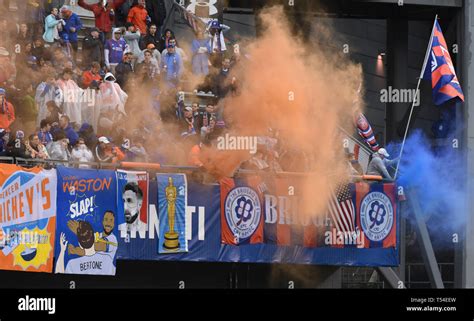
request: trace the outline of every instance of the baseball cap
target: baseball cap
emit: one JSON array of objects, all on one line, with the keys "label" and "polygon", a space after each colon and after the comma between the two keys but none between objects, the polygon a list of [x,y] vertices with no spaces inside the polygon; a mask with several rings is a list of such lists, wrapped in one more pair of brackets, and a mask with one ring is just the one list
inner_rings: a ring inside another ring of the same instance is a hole
[{"label": "baseball cap", "polygon": [[155,49],[156,48],[154,44],[152,43],[151,43],[147,45],[147,49]]},{"label": "baseball cap", "polygon": [[25,135],[23,131],[19,130],[16,132],[16,137],[17,139],[21,139],[24,138]]},{"label": "baseball cap", "polygon": [[378,150],[378,153],[386,157],[389,157],[390,156],[386,150],[387,149],[381,148]]},{"label": "baseball cap", "polygon": [[109,144],[110,142],[107,137],[103,136],[102,136],[97,140],[101,143]]},{"label": "baseball cap", "polygon": [[220,28],[220,24],[218,20],[213,20],[210,25],[210,28]]},{"label": "baseball cap", "polygon": [[192,111],[192,107],[188,106],[183,109],[187,111]]},{"label": "baseball cap", "polygon": [[0,88],[0,95],[6,95],[6,92],[4,88]]},{"label": "baseball cap", "polygon": [[27,59],[28,63],[36,63],[37,61],[37,60],[36,56],[29,56]]}]

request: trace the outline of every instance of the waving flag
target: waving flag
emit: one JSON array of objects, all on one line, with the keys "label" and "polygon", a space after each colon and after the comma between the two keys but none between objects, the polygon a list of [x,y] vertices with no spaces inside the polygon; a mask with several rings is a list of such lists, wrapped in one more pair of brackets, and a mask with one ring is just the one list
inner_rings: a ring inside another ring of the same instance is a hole
[{"label": "waving flag", "polygon": [[367,119],[362,113],[359,113],[355,115],[355,121],[357,129],[359,134],[370,147],[374,152],[378,150],[379,146],[376,140],[372,129]]},{"label": "waving flag", "polygon": [[[424,63],[421,73],[420,78],[427,80],[431,80],[433,95],[433,100],[436,105],[441,105],[447,101],[457,97],[462,101],[464,101],[464,96],[455,71],[448,49],[447,45],[440,26],[437,20],[435,20],[430,41]],[[430,69],[426,67],[430,65]]]}]

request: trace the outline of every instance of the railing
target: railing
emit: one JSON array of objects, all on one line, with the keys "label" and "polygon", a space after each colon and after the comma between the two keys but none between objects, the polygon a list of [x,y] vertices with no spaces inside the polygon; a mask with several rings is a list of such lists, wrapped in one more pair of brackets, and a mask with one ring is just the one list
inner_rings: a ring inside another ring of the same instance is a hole
[{"label": "railing", "polygon": [[87,166],[88,168],[101,169],[131,168],[139,169],[160,170],[166,171],[175,170],[183,170],[192,171],[199,170],[199,167],[193,166],[164,165],[157,163],[129,162],[119,162],[115,163],[101,162],[84,162],[68,160],[69,161],[52,159],[36,159],[2,156],[0,159],[0,163],[9,163],[27,167],[30,166],[43,166],[53,168],[58,165],[71,166],[69,167]]},{"label": "railing", "polygon": [[342,281],[341,288],[347,288],[351,289],[355,288],[372,289],[381,289],[385,288],[385,282],[379,278],[378,272],[374,268],[364,267],[341,267]]},{"label": "railing", "polygon": [[[26,167],[33,166],[42,166],[46,168],[53,168],[58,165],[62,165],[72,167],[87,166],[88,168],[99,169],[134,169],[149,170],[161,172],[184,172],[202,172],[202,168],[196,166],[174,165],[164,165],[157,163],[129,162],[105,163],[107,162],[87,162],[58,160],[52,159],[35,159],[5,156],[0,156],[0,163],[13,164]],[[311,172],[270,171],[262,171],[242,169],[238,169],[235,174],[235,176],[253,175],[257,174],[261,176],[285,176],[302,177],[321,176],[321,173]],[[380,176],[374,175],[355,175],[351,177],[353,181],[367,181],[392,182],[392,181],[384,179]]]},{"label": "railing", "polygon": [[[407,278],[406,284],[407,288],[432,288],[432,283],[428,280],[417,280],[413,275],[417,273],[414,270],[418,268],[420,269],[419,274],[425,272],[424,276],[427,278],[425,270],[425,263],[407,263]],[[443,283],[446,288],[454,288],[454,263],[438,263],[439,270],[443,278]],[[447,273],[446,271],[451,272]]]}]

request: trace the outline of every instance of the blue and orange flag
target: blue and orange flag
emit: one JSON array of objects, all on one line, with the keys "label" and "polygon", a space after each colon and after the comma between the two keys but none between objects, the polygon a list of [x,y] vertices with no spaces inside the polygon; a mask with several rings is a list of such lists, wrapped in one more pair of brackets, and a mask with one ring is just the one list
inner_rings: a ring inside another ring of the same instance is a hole
[{"label": "blue and orange flag", "polygon": [[231,178],[224,178],[220,180],[221,206],[221,242],[224,244],[236,245],[245,244],[263,243],[264,236],[263,231],[264,220],[262,182],[261,178],[257,176],[253,176],[240,180],[235,180]]},{"label": "blue and orange flag", "polygon": [[359,134],[370,147],[372,151],[376,152],[380,148],[377,142],[375,137],[371,126],[364,114],[360,113],[356,113],[354,117],[354,121],[356,125]]},{"label": "blue and orange flag", "polygon": [[449,53],[447,45],[440,26],[437,20],[435,20],[427,53],[420,77],[426,80],[431,80],[433,95],[433,100],[436,105],[440,105],[454,98],[457,98],[464,102],[464,95],[455,72],[454,66]]}]

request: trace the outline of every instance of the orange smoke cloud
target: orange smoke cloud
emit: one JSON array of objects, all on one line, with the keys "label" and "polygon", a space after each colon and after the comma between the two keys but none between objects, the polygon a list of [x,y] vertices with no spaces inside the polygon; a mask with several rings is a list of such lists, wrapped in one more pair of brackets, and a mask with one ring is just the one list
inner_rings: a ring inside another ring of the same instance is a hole
[{"label": "orange smoke cloud", "polygon": [[[237,65],[234,71],[240,85],[240,95],[228,96],[222,103],[225,107],[225,120],[233,125],[231,130],[234,135],[253,136],[261,136],[268,135],[268,128],[279,129],[282,143],[286,146],[286,150],[294,157],[293,163],[297,163],[314,174],[305,179],[304,190],[296,192],[309,202],[303,202],[299,212],[323,212],[326,207],[331,185],[348,179],[347,168],[343,151],[339,127],[353,131],[352,119],[354,106],[355,93],[362,77],[360,66],[352,63],[341,53],[330,51],[320,46],[313,46],[309,43],[304,43],[291,32],[282,8],[278,6],[262,10],[260,18],[264,29],[260,38],[250,41],[244,45],[250,59]],[[240,163],[252,156],[248,154],[216,151],[216,158],[209,157],[206,165],[215,171],[222,163],[224,157],[235,166],[231,171],[229,167],[222,170],[217,176],[230,176]],[[320,27],[320,34],[326,38],[330,34],[330,29]],[[292,167],[283,169],[291,171]]]}]

